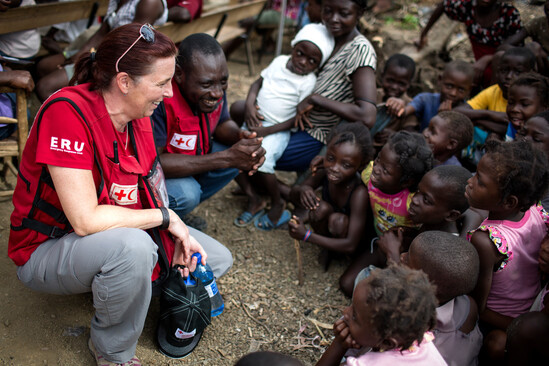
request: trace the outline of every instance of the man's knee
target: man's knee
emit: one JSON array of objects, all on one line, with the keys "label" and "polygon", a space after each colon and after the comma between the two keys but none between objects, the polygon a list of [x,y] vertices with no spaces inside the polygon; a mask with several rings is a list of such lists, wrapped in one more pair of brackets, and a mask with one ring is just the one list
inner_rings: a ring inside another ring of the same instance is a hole
[{"label": "man's knee", "polygon": [[169,179],[166,182],[169,199],[169,207],[177,213],[178,215],[183,216],[192,211],[201,201],[201,196],[202,192],[200,184],[192,177],[185,177],[187,178]]}]

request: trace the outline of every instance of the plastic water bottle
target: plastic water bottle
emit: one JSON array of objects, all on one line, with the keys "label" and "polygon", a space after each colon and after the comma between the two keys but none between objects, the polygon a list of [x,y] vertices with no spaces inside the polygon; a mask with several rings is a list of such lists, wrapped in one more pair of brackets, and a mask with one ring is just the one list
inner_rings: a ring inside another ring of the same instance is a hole
[{"label": "plastic water bottle", "polygon": [[192,273],[196,278],[200,279],[207,291],[210,297],[211,305],[211,317],[215,317],[221,314],[224,310],[224,302],[218,289],[213,272],[211,268],[208,264],[204,265],[200,263],[202,258],[200,253],[194,253],[193,256],[197,258],[197,265],[196,270]]}]

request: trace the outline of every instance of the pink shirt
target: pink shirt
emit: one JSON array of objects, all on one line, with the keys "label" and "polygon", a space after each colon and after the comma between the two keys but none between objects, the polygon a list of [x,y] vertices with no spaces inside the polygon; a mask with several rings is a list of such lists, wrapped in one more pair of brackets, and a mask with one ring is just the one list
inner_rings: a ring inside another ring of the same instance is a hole
[{"label": "pink shirt", "polygon": [[[547,233],[547,225],[549,217],[540,205],[535,205],[526,211],[523,218],[517,222],[505,220],[485,220],[477,230],[487,231],[492,241],[500,253],[506,257],[493,276],[491,288],[487,300],[487,308],[507,316],[516,317],[523,313],[528,312],[540,290],[540,276],[538,268],[538,256],[541,242]],[[472,235],[474,231],[469,234],[468,239]]]},{"label": "pink shirt", "polygon": [[361,176],[363,183],[367,186],[377,234],[379,235],[393,227],[399,226],[412,227],[417,227],[409,217],[408,211],[413,195],[407,188],[395,194],[386,194],[371,184],[370,176],[373,168],[373,162],[370,162],[367,168],[362,172]]},{"label": "pink shirt", "polygon": [[423,366],[427,365],[432,366],[446,366],[447,364],[442,357],[433,343],[434,336],[430,332],[426,332],[420,345],[415,344],[407,350],[402,351],[396,350],[392,350],[381,352],[375,352],[371,351],[360,354],[356,356],[347,356],[346,361],[343,365],[354,366],[385,366],[414,365]]}]

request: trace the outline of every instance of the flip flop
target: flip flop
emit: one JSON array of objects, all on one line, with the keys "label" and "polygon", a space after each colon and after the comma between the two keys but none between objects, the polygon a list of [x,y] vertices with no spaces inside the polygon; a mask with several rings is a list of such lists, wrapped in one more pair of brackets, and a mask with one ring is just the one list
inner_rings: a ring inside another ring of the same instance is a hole
[{"label": "flip flop", "polygon": [[270,220],[267,213],[255,219],[254,224],[255,227],[263,231],[270,231],[274,229],[278,228],[285,224],[289,222],[291,218],[291,214],[289,210],[284,210],[276,224],[276,225]]},{"label": "flip flop", "polygon": [[252,215],[249,211],[246,211],[241,214],[234,220],[234,224],[238,227],[245,227],[252,223],[253,222],[262,215],[264,214],[265,210],[263,209]]}]

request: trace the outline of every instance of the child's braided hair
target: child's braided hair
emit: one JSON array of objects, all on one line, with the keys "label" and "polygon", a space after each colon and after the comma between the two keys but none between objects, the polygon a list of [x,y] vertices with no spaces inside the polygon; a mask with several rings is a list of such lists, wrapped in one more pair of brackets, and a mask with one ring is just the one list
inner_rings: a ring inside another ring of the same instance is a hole
[{"label": "child's braided hair", "polygon": [[513,195],[518,198],[520,211],[524,211],[541,199],[543,196],[549,183],[549,168],[546,154],[526,141],[501,142],[496,140],[486,142],[486,153],[492,161],[493,168],[496,173],[496,177],[501,194],[501,203],[509,196]]},{"label": "child's braided hair", "polygon": [[410,269],[404,266],[391,265],[385,269],[374,270],[368,278],[363,281],[368,281],[370,288],[367,295],[366,303],[372,314],[372,324],[378,336],[384,340],[395,337],[401,350],[407,349],[416,341],[420,343],[425,332],[434,328],[436,321],[436,314],[437,300],[435,294],[435,287],[430,283],[427,275],[422,271]]},{"label": "child's braided hair", "polygon": [[388,142],[387,142],[392,149],[399,157],[399,164],[402,170],[402,176],[400,182],[403,183],[412,182],[409,186],[410,191],[415,191],[419,182],[425,173],[431,169],[433,165],[433,156],[432,151],[421,134],[405,131],[399,131],[391,136]]}]

